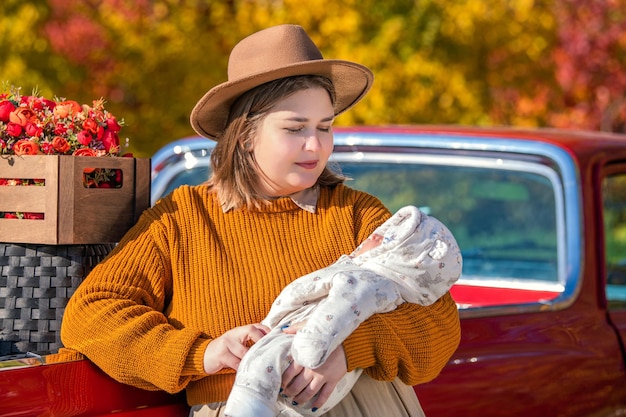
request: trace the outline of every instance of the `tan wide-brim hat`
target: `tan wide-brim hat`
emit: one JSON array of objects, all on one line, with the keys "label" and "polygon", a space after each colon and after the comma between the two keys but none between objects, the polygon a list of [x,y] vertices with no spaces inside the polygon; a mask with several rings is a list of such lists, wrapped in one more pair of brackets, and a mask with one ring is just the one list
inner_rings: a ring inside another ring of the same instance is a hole
[{"label": "tan wide-brim hat", "polygon": [[300,75],[318,75],[326,77],[332,81],[336,91],[335,115],[340,114],[356,104],[370,90],[373,80],[373,74],[367,67],[350,61],[324,59],[320,51],[300,25],[278,25],[255,33],[241,40],[231,51],[228,64],[228,81],[218,85],[207,92],[198,102],[192,111],[190,119],[192,126],[197,133],[215,141],[225,128],[231,106],[238,97],[247,91],[267,82],[286,77]]}]

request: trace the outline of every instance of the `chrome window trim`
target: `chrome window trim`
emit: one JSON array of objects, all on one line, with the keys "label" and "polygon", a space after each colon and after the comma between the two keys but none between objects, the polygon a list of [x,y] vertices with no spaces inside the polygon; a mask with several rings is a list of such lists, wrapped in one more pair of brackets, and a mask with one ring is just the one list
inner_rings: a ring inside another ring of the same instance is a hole
[{"label": "chrome window trim", "polygon": [[[582,281],[581,276],[583,268],[582,261],[584,251],[582,233],[582,195],[578,187],[580,174],[574,161],[567,151],[555,145],[538,141],[496,137],[480,138],[457,135],[448,135],[421,133],[399,133],[366,132],[355,134],[335,135],[335,146],[355,147],[354,152],[359,152],[359,147],[385,146],[392,154],[394,147],[412,149],[411,153],[419,153],[420,149],[429,150],[445,151],[449,154],[460,151],[485,151],[503,155],[501,159],[514,160],[526,155],[541,157],[553,162],[562,185],[562,191],[556,194],[561,202],[564,217],[565,240],[564,244],[566,276],[563,291],[555,299],[543,302],[461,309],[461,317],[478,317],[564,309],[573,304],[581,289]],[[460,159],[468,158],[467,152],[464,154]],[[348,152],[344,148],[341,152]]]}]

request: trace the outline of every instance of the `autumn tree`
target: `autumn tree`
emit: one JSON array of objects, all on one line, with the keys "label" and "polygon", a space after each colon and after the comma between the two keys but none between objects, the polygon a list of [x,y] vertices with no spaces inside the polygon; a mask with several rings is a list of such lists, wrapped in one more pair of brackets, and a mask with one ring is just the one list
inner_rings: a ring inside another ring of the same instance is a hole
[{"label": "autumn tree", "polygon": [[74,70],[64,57],[51,53],[48,39],[42,29],[49,17],[49,8],[46,0],[37,0],[26,2],[18,0],[3,0],[0,6],[0,82],[22,88],[24,94],[29,94],[34,90],[51,97],[57,91],[58,91],[66,80],[74,76]]},{"label": "autumn tree", "polygon": [[106,98],[113,113],[122,116],[126,125],[125,132],[130,138],[131,149],[147,157],[164,144],[179,137],[192,134],[188,119],[192,106],[210,86],[223,80],[225,72],[224,58],[228,53],[230,45],[218,30],[228,31],[228,26],[222,23],[232,20],[232,11],[228,5],[188,1],[142,1],[108,0],[94,1],[72,0],[50,0],[51,16],[46,25],[46,31],[55,52],[66,57],[73,63],[86,69],[84,76],[66,83],[64,87],[67,95],[78,97],[88,94]]},{"label": "autumn tree", "polygon": [[194,103],[211,87],[225,80],[228,54],[237,41],[254,31],[283,22],[303,25],[326,57],[352,60],[369,66],[375,74],[375,85],[360,105],[338,118],[337,125],[407,123],[537,126],[551,126],[624,131],[626,53],[625,20],[626,0],[387,0],[346,0],[334,3],[323,0],[76,0],[4,0],[0,5],[0,59],[0,78],[29,89],[36,86],[44,93],[86,102],[104,96],[108,109],[127,123],[123,133],[130,138],[131,151],[140,156],[149,156],[172,139],[193,134],[188,118]]},{"label": "autumn tree", "polygon": [[558,107],[548,114],[548,124],[558,127],[562,127],[610,131],[626,133],[626,0],[562,0],[555,3],[555,15],[557,19],[559,41],[552,54],[560,90],[559,99],[556,103]]}]

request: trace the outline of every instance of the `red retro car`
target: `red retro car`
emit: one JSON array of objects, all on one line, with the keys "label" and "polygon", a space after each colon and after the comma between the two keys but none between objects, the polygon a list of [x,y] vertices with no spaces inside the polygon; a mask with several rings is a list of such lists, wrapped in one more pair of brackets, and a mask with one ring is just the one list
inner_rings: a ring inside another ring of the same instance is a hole
[{"label": "red retro car", "polygon": [[[460,347],[435,381],[414,387],[428,416],[482,416],[626,416],[626,137],[610,134],[566,131],[452,127],[400,126],[337,129],[334,159],[351,179],[350,185],[377,195],[392,211],[411,203],[444,222],[453,231],[462,249],[464,264],[462,277],[451,290],[461,314],[462,336]],[[0,359],[0,416],[186,416],[188,411],[183,395],[141,391],[110,379],[87,360],[50,363],[49,357],[26,353]],[[212,142],[189,137],[161,150],[153,157],[153,198],[157,198],[182,183],[197,183],[206,179]]]}]

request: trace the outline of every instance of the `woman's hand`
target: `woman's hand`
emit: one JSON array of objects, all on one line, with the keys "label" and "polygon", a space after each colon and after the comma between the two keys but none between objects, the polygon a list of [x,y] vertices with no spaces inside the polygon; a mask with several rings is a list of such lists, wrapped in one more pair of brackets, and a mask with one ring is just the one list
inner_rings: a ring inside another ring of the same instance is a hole
[{"label": "woman's hand", "polygon": [[292,362],[283,374],[281,385],[283,389],[282,393],[293,400],[297,404],[305,404],[315,396],[317,396],[311,405],[313,409],[319,408],[327,401],[337,384],[347,372],[347,363],[343,346],[339,345],[330,355],[326,361],[320,367],[313,369],[303,367],[294,362]]},{"label": "woman's hand", "polygon": [[244,355],[249,349],[248,342],[257,342],[271,330],[262,324],[251,324],[234,328],[224,333],[224,334],[210,342],[205,351],[204,356],[204,371],[208,374],[213,374],[225,368],[230,368],[237,370],[241,360]]}]

